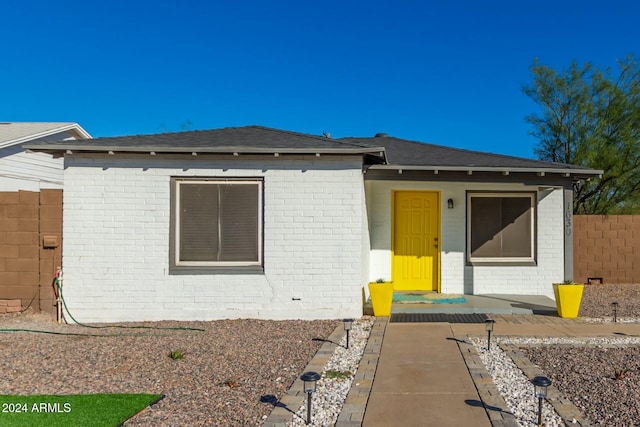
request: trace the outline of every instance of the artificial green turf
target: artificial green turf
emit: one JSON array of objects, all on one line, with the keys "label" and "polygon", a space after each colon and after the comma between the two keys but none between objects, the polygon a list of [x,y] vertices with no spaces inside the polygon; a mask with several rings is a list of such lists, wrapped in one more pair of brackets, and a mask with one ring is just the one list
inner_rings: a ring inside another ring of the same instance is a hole
[{"label": "artificial green turf", "polygon": [[0,395],[0,426],[58,427],[77,426],[112,427],[118,426],[147,406],[160,400],[163,396],[155,394],[89,394],[85,395],[36,395],[28,396]]}]

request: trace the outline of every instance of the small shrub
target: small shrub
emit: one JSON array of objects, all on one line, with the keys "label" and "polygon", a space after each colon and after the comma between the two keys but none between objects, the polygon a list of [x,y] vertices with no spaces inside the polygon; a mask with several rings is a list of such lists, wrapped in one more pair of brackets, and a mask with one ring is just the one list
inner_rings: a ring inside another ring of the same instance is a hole
[{"label": "small shrub", "polygon": [[178,350],[174,350],[169,353],[169,357],[173,360],[179,360],[183,359],[184,355],[184,354],[182,351]]},{"label": "small shrub", "polygon": [[330,369],[332,370],[327,370],[325,373],[325,377],[331,379],[346,379],[352,376],[352,373],[349,371],[342,371],[336,370]]},{"label": "small shrub", "polygon": [[620,368],[622,369],[614,369],[614,379],[617,380],[623,380],[628,372],[628,369],[624,368]]},{"label": "small shrub", "polygon": [[237,380],[233,379],[227,379],[227,380],[222,383],[222,384],[231,388],[235,388],[239,387],[239,384]]}]

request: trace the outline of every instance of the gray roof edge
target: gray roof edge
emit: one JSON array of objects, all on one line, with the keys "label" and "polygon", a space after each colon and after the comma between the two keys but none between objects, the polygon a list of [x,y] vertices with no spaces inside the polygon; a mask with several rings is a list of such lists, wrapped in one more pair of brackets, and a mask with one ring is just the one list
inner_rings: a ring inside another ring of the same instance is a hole
[{"label": "gray roof edge", "polygon": [[587,168],[571,168],[553,167],[554,163],[549,163],[550,167],[532,167],[500,166],[435,166],[395,165],[371,165],[368,169],[395,170],[437,171],[453,171],[492,172],[536,173],[540,172],[579,175],[599,176],[603,174],[604,170],[598,170]]},{"label": "gray roof edge", "polygon": [[147,153],[151,152],[160,153],[182,153],[231,154],[235,153],[242,154],[273,154],[277,153],[286,154],[366,154],[378,155],[384,157],[385,147],[359,147],[337,148],[269,148],[236,146],[222,147],[190,147],[186,146],[176,147],[144,146],[133,146],[129,147],[117,146],[97,146],[90,144],[77,144],[64,142],[50,143],[42,143],[32,142],[23,144],[23,148],[33,151],[58,152],[68,151],[66,150],[81,152]]}]

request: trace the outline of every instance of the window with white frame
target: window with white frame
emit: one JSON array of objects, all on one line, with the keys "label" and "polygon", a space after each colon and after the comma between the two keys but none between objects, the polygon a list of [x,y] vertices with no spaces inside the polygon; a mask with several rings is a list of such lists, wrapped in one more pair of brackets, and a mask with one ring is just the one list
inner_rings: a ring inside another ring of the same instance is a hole
[{"label": "window with white frame", "polygon": [[535,262],[535,208],[536,202],[534,193],[471,193],[467,193],[467,261],[472,262],[491,262],[502,263]]},{"label": "window with white frame", "polygon": [[201,268],[262,266],[262,179],[192,179],[172,178],[172,239],[171,247],[172,267]]}]

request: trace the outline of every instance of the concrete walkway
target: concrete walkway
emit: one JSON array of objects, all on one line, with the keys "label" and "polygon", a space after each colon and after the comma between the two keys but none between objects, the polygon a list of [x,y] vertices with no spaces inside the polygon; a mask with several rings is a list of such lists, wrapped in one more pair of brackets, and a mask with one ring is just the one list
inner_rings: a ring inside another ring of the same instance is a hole
[{"label": "concrete walkway", "polygon": [[[478,393],[459,349],[450,324],[442,323],[389,323],[386,328],[380,356],[363,423],[364,427],[413,426],[467,426],[490,427],[491,423],[481,403]],[[478,328],[484,325],[473,325]]]}]

